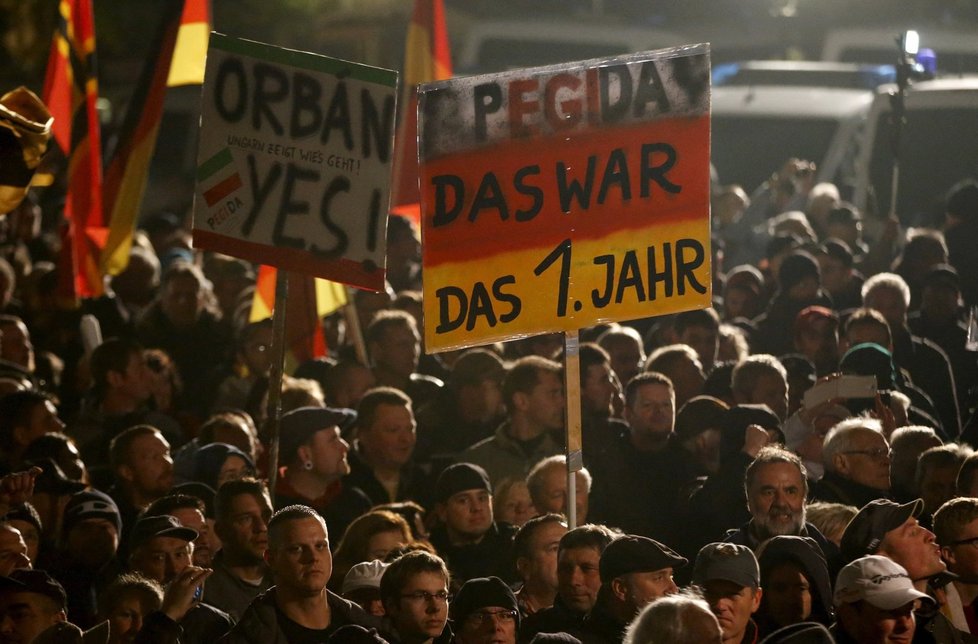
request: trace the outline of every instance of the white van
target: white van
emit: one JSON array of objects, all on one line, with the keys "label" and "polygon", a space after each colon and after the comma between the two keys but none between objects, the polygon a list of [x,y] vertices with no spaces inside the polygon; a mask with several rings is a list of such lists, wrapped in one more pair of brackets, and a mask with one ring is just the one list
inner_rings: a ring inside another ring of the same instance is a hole
[{"label": "white van", "polygon": [[[958,181],[967,177],[978,177],[978,75],[916,82],[908,89],[905,96],[906,116],[901,136],[899,188],[897,202],[897,213],[902,222],[909,225],[935,225],[943,221],[942,202],[947,190]],[[856,160],[854,203],[865,211],[885,214],[889,213],[893,160],[893,127],[890,95],[897,87],[890,85],[879,89],[871,106]]]},{"label": "white van", "polygon": [[803,86],[720,85],[712,89],[712,159],[721,183],[738,183],[750,193],[764,181],[789,158],[795,157],[814,161],[817,165],[818,180],[836,182],[843,191],[852,171],[844,164],[854,154],[847,148],[855,138],[873,99],[873,94],[870,90]]}]

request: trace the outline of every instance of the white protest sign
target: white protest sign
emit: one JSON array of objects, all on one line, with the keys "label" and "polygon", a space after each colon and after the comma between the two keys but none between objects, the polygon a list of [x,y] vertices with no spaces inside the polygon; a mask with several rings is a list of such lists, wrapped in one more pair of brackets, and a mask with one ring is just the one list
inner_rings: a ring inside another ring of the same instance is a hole
[{"label": "white protest sign", "polygon": [[385,277],[386,231],[395,119],[396,72],[211,33],[203,89],[193,233],[196,246],[261,263],[375,290],[382,289]]}]

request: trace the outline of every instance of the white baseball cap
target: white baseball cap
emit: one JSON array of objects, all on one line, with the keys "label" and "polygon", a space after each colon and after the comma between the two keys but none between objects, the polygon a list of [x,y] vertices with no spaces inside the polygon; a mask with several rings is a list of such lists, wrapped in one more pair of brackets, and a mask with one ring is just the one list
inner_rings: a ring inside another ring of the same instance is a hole
[{"label": "white baseball cap", "polygon": [[915,589],[913,583],[905,569],[890,558],[877,555],[869,555],[855,560],[844,567],[839,573],[837,578],[834,602],[836,606],[847,603],[852,603],[863,600],[882,610],[893,610],[917,599],[934,603],[933,599],[926,594]]},{"label": "white baseball cap", "polygon": [[362,562],[352,566],[345,576],[341,588],[341,594],[345,594],[360,589],[370,588],[379,590],[381,578],[389,564],[377,560],[366,562]]}]

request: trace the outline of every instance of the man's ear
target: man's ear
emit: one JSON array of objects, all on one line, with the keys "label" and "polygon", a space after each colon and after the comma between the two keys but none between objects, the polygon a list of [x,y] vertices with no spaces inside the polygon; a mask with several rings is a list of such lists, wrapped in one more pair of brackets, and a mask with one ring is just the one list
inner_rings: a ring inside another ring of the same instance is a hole
[{"label": "man's ear", "polygon": [[842,475],[846,475],[850,474],[850,465],[847,457],[844,454],[838,453],[833,456],[832,462],[834,467],[833,468],[836,472]]},{"label": "man's ear", "polygon": [[434,509],[436,516],[440,522],[445,523],[447,516],[447,505],[443,502],[439,502],[435,504]]},{"label": "man's ear", "polygon": [[530,402],[528,394],[518,391],[513,393],[512,398],[512,404],[515,410],[523,412],[529,408]]},{"label": "man's ear", "polygon": [[307,445],[303,445],[298,448],[296,454],[297,454],[298,462],[301,464],[312,461],[312,457],[313,455],[311,447]]},{"label": "man's ear", "polygon": [[956,564],[956,559],[954,555],[954,551],[952,547],[948,546],[941,546],[941,556],[944,561],[948,564],[952,565]]},{"label": "man's ear", "polygon": [[763,589],[759,587],[755,590],[752,605],[751,614],[755,613],[759,608],[761,600],[763,593]]},{"label": "man's ear", "polygon": [[625,584],[620,577],[619,577],[612,580],[610,586],[611,591],[614,597],[620,601],[624,601],[627,596],[627,589]]},{"label": "man's ear", "polygon": [[526,573],[530,563],[529,559],[521,556],[516,558],[515,564],[517,569],[517,571],[521,578],[526,576]]},{"label": "man's ear", "polygon": [[124,382],[125,378],[124,373],[112,370],[108,370],[105,375],[105,379],[110,388],[119,388]]},{"label": "man's ear", "polygon": [[132,467],[126,464],[122,464],[116,468],[115,473],[116,477],[123,481],[130,483],[134,480],[134,472]]}]

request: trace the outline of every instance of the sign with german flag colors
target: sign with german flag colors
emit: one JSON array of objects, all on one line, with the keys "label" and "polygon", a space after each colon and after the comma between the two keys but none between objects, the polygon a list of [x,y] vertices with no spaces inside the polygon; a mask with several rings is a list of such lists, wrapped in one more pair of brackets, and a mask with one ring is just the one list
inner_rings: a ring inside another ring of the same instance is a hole
[{"label": "sign with german flag colors", "polygon": [[193,235],[196,246],[288,270],[374,290],[383,289],[385,276],[386,234],[395,122],[396,72],[212,33],[209,42],[203,91]]},{"label": "sign with german flag colors", "polygon": [[710,70],[708,45],[695,45],[645,53],[436,82],[421,86],[419,117],[424,283],[425,346],[430,351],[441,351],[543,333],[580,329],[601,322],[633,319],[707,307],[711,304],[709,192],[710,170]]}]

